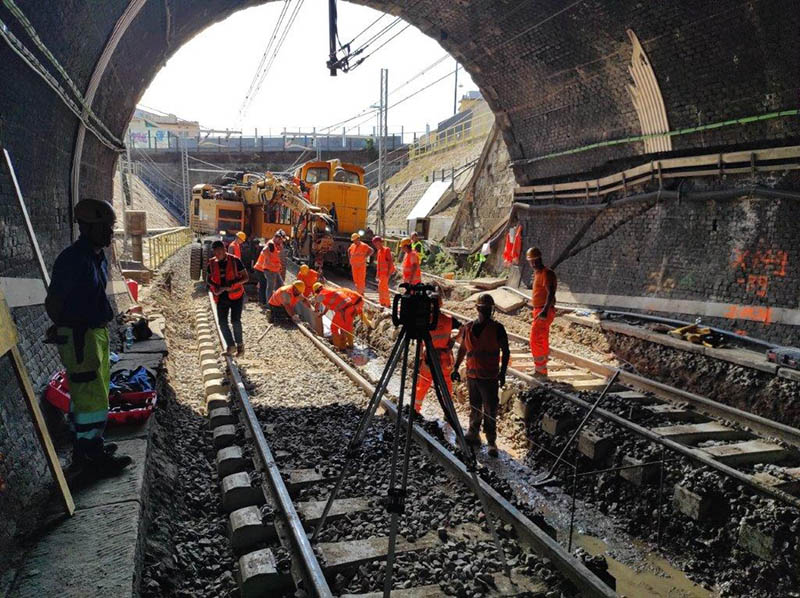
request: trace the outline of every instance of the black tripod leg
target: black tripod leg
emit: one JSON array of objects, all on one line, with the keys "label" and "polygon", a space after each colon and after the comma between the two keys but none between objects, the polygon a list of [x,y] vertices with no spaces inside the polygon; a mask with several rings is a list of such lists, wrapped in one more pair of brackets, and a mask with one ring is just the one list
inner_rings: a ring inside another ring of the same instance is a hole
[{"label": "black tripod leg", "polygon": [[[396,489],[396,471],[400,433],[402,429],[403,387],[398,401],[394,445],[391,466],[389,492],[389,508],[391,515],[389,542],[385,571],[384,592],[384,598],[389,598],[392,587],[392,577],[395,553],[397,530],[399,515],[404,512],[410,454],[410,447],[412,434],[414,405],[419,372],[419,366],[421,350],[421,343],[418,339],[416,346],[408,415],[403,458],[403,464],[400,489]],[[403,365],[405,370],[407,363],[407,359]]]},{"label": "black tripod leg", "polygon": [[[472,478],[474,490],[481,503],[485,518],[507,577],[511,580],[511,570],[508,563],[489,509],[488,501],[480,485],[480,481],[476,469],[476,458],[471,448],[467,443],[461,426],[448,388],[443,374],[439,360],[431,359],[430,364],[433,377],[434,387],[440,405],[444,413],[455,433],[458,445],[465,456],[467,468]],[[426,334],[424,339],[426,350],[431,355],[435,350],[430,335]]]},{"label": "black tripod leg", "polygon": [[371,421],[384,395],[389,382],[396,368],[397,362],[405,346],[405,355],[408,351],[408,339],[405,331],[401,330],[390,355],[389,360],[383,371],[378,384],[371,398],[366,411],[348,445],[345,455],[345,460],[332,491],[328,498],[321,517],[312,536],[312,543],[316,539],[323,528],[333,503],[340,490],[354,457],[354,452],[361,444]]}]

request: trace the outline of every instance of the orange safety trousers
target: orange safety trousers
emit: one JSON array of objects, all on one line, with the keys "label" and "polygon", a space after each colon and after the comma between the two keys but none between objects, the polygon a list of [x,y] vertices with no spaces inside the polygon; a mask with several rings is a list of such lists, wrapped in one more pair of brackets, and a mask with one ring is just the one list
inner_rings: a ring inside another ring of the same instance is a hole
[{"label": "orange safety trousers", "polygon": [[[419,375],[416,387],[414,409],[418,414],[421,410],[425,396],[433,383],[433,375],[427,363],[427,360],[423,358],[420,364]],[[437,351],[442,372],[450,394],[452,396],[453,390],[452,381],[450,377],[454,361],[451,350],[447,350]]]},{"label": "orange safety trousers", "polygon": [[549,338],[550,328],[555,316],[555,308],[551,308],[549,312],[545,318],[539,320],[538,316],[543,310],[543,308],[533,308],[533,320],[531,325],[530,338],[530,348],[534,363],[536,373],[547,375],[547,365],[549,358]]},{"label": "orange safety trousers", "polygon": [[378,289],[379,301],[380,305],[387,307],[391,307],[391,302],[389,286],[389,278],[388,276],[385,278],[378,278]]},{"label": "orange safety trousers", "polygon": [[352,265],[351,268],[352,272],[352,276],[356,289],[359,294],[364,295],[366,284],[366,265]]}]

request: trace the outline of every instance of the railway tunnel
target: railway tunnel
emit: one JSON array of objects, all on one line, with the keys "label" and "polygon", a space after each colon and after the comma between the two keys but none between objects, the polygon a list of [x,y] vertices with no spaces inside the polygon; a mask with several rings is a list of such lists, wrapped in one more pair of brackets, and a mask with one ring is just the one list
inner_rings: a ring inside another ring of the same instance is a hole
[{"label": "railway tunnel", "polygon": [[[800,270],[798,184],[800,14],[791,0],[704,3],[591,2],[516,2],[410,0],[406,2],[356,2],[400,17],[440,43],[470,74],[494,114],[494,122],[517,187],[501,208],[476,196],[455,217],[465,228],[483,210],[501,225],[475,231],[472,238],[493,242],[495,260],[504,222],[523,224],[524,244],[541,246],[546,262],[558,264],[561,306],[653,314],[690,322],[696,319],[780,346],[798,344]],[[0,144],[10,154],[46,270],[77,235],[72,209],[81,197],[109,197],[128,122],[141,95],[167,60],[193,36],[237,11],[263,2],[214,0],[201,4],[180,0],[89,3],[52,2],[45,11],[34,2],[20,0],[0,7],[4,44],[0,46]],[[4,166],[0,171],[0,277],[18,335],[20,355],[38,394],[58,364],[56,350],[40,341],[48,325],[39,262],[19,212],[14,183]],[[52,501],[53,482],[9,354],[2,357],[2,379],[9,392],[0,409],[3,524],[0,533],[13,557],[37,524],[24,518],[25,505]],[[796,388],[781,386],[776,394],[786,405],[770,406],[767,389],[790,382],[771,378],[760,387],[757,407],[740,398],[733,405],[797,427]],[[611,333],[603,341],[642,370],[653,355]],[[717,371],[714,384],[699,382],[689,390],[710,395],[719,377],[777,376],[777,371],[746,369]],[[131,306],[127,290],[118,278],[111,297],[121,312]],[[557,452],[562,445],[537,430],[531,438]],[[546,414],[553,421],[583,416],[557,407]],[[523,261],[517,276],[522,289],[532,273]],[[175,346],[180,368],[198,367]],[[20,567],[2,583],[19,588]],[[290,434],[327,433],[312,426]],[[795,451],[788,431],[781,447]],[[686,485],[687,496],[698,489],[692,477]],[[264,364],[250,364],[255,380]],[[664,367],[692,363],[693,355]],[[209,443],[197,429],[190,438]],[[629,458],[645,459],[636,447]],[[56,58],[63,72],[54,67],[47,54]],[[768,562],[781,561],[770,548]],[[619,501],[632,500],[629,492],[621,492]],[[770,570],[753,566],[756,576]],[[735,494],[726,482],[722,494]],[[277,411],[277,421],[292,417]],[[735,506],[750,499],[734,497]],[[268,394],[266,382],[255,381]]]}]

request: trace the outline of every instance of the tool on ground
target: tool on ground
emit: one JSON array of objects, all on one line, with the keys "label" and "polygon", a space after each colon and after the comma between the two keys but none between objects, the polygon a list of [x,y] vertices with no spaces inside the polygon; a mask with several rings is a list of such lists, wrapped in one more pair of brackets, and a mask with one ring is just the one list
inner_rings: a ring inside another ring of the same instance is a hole
[{"label": "tool on ground", "polygon": [[553,465],[546,475],[532,483],[532,487],[542,487],[554,484],[557,480],[553,474],[560,463],[564,455],[585,424],[604,398],[619,376],[620,371],[616,370],[612,376],[608,381],[605,387],[586,414],[583,419],[564,446]]},{"label": "tool on ground", "polygon": [[[393,298],[392,322],[401,329],[365,412],[346,449],[344,463],[315,530],[312,540],[316,539],[323,528],[333,503],[354,460],[357,456],[371,422],[398,364],[402,359],[400,389],[397,401],[397,415],[394,434],[386,508],[391,515],[389,546],[385,572],[384,597],[390,597],[399,516],[404,513],[414,418],[418,417],[413,410],[422,348],[425,345],[429,368],[433,374],[433,386],[446,420],[453,430],[468,471],[472,478],[474,491],[480,500],[490,532],[507,576],[511,581],[511,571],[497,533],[477,472],[477,460],[472,449],[467,443],[438,360],[429,356],[436,356],[430,332],[436,328],[439,310],[435,286],[403,283],[406,292]],[[405,422],[403,415],[409,352],[412,339],[416,341],[410,397]],[[398,478],[399,445],[404,423],[406,427],[401,470]]]},{"label": "tool on ground", "polygon": [[701,327],[699,322],[676,328],[667,332],[668,335],[677,338],[696,344],[701,344],[708,347],[720,347],[724,342],[724,338],[710,328],[706,327]]},{"label": "tool on ground", "polygon": [[256,342],[256,344],[260,342],[266,335],[273,326],[273,324],[268,324],[265,329],[264,331],[259,337]]},{"label": "tool on ground", "polygon": [[800,370],[800,349],[786,346],[788,347],[775,347],[767,350],[766,354],[767,360],[782,366],[798,370]]}]

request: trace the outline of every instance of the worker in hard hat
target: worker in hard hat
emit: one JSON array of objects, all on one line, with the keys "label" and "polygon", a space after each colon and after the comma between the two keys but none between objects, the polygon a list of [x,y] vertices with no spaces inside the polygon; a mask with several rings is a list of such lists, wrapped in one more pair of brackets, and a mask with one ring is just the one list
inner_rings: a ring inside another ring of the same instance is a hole
[{"label": "worker in hard hat", "polygon": [[240,231],[236,233],[234,239],[230,243],[228,247],[228,252],[232,255],[241,260],[242,256],[241,248],[241,244],[245,241],[247,237],[246,233]]},{"label": "worker in hard hat", "polygon": [[262,306],[266,306],[270,297],[276,288],[283,284],[283,278],[281,274],[282,265],[280,257],[280,250],[281,242],[279,234],[275,233],[272,239],[267,241],[259,255],[254,268],[259,274],[259,285],[258,292],[259,302]]},{"label": "worker in hard hat", "polygon": [[367,264],[374,251],[369,245],[361,241],[359,233],[354,232],[351,236],[352,243],[348,249],[348,254],[351,267],[352,275],[356,290],[360,295],[364,295],[366,284],[366,274]]},{"label": "worker in hard hat", "polygon": [[533,271],[532,280],[532,302],[533,308],[530,335],[530,349],[533,357],[535,369],[534,375],[538,377],[546,377],[548,373],[547,366],[549,359],[549,337],[551,325],[555,316],[555,310],[557,279],[556,275],[552,269],[546,267],[543,263],[541,250],[537,247],[530,247],[526,253],[526,258]]},{"label": "worker in hard hat", "polygon": [[275,234],[276,236],[277,246],[279,250],[279,257],[281,265],[280,274],[282,282],[286,280],[286,272],[289,240],[286,232],[282,229],[278,229]]},{"label": "worker in hard hat", "polygon": [[[452,332],[460,328],[461,324],[457,319],[439,311],[436,328],[430,332],[433,346],[436,354],[433,358],[438,360],[450,395],[452,396],[453,389],[451,375],[454,361],[452,351],[454,340],[451,336]],[[424,348],[420,360],[419,375],[416,387],[414,406],[415,412],[420,413],[424,399],[433,382],[433,375],[428,363],[427,348]],[[443,290],[441,286],[435,285],[438,287],[437,298],[440,309],[443,302]]]},{"label": "worker in hard hat", "polygon": [[363,312],[363,297],[355,291],[345,288],[332,289],[326,288],[320,283],[316,283],[313,288],[314,302],[323,316],[330,310],[333,314],[331,326],[331,340],[335,347],[343,350],[353,346],[354,336],[354,319],[356,315],[361,315],[365,319]]},{"label": "worker in hard hat", "polygon": [[306,301],[304,296],[305,286],[303,280],[296,280],[291,284],[285,285],[280,287],[274,291],[269,300],[269,318],[272,323],[276,322],[287,316],[294,321],[299,321],[299,315],[296,314],[295,309],[296,304],[301,301]]},{"label": "worker in hard hat", "polygon": [[459,335],[460,344],[451,376],[453,381],[460,381],[459,368],[465,356],[468,392],[470,407],[469,428],[465,436],[468,443],[479,446],[481,421],[488,446],[488,454],[493,457],[497,457],[496,436],[496,421],[499,402],[498,388],[504,386],[506,374],[510,359],[510,353],[507,333],[503,325],[493,319],[494,301],[491,295],[484,293],[479,296],[476,305],[478,318],[462,326]]},{"label": "worker in hard hat", "polygon": [[[227,252],[222,241],[217,240],[212,243],[213,256],[208,260],[206,281],[214,299],[220,328],[226,344],[226,353],[231,356],[235,351],[238,356],[244,355],[244,347],[242,331],[241,316],[244,304],[244,284],[248,279],[248,273],[240,259]],[[230,316],[230,327],[228,322]]]},{"label": "worker in hard hat", "polygon": [[424,261],[425,257],[424,245],[417,232],[413,231],[410,236],[412,250],[418,254],[420,261]]},{"label": "worker in hard hat", "polygon": [[303,282],[305,286],[304,295],[307,298],[312,296],[313,292],[313,286],[317,283],[320,278],[317,271],[310,268],[307,264],[302,264],[298,270],[297,279]]},{"label": "worker in hard hat", "polygon": [[372,242],[375,248],[377,270],[376,271],[376,276],[378,283],[379,304],[386,307],[391,307],[389,284],[391,276],[396,272],[393,256],[390,248],[384,246],[382,237],[377,235],[373,237]]},{"label": "worker in hard hat", "polygon": [[114,312],[106,294],[108,278],[108,266],[104,248],[111,244],[115,221],[114,209],[109,202],[89,198],[80,200],[74,207],[74,216],[80,232],[78,240],[60,253],[55,261],[45,303],[46,312],[54,324],[47,332],[47,341],[56,344],[69,381],[70,393],[69,423],[73,439],[73,466],[95,476],[103,477],[117,474],[132,462],[130,456],[115,455],[116,445],[104,442],[104,432],[108,416],[110,373],[108,322],[114,319]]},{"label": "worker in hard hat", "polygon": [[403,238],[400,243],[400,247],[403,254],[402,270],[403,282],[411,284],[416,284],[421,283],[421,272],[419,256],[412,248],[412,242],[410,238]]}]

